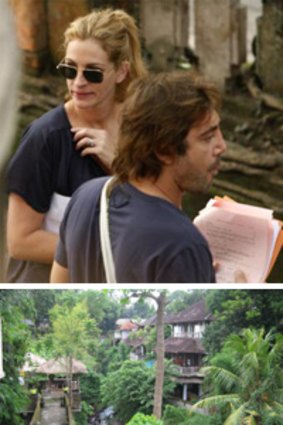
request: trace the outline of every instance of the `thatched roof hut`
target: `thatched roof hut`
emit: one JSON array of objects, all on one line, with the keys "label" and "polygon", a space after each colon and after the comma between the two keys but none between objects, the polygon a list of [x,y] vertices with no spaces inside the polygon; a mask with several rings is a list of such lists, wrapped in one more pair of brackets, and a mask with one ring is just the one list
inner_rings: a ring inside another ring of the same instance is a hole
[{"label": "thatched roof hut", "polygon": [[25,362],[21,370],[25,372],[32,372],[34,371],[40,366],[46,362],[46,359],[38,355],[28,352],[25,356]]},{"label": "thatched roof hut", "polygon": [[[59,374],[64,375],[69,373],[68,359],[63,357],[61,358],[55,359],[51,359],[47,361],[40,366],[36,369],[36,373],[48,374],[49,375],[53,374],[54,375]],[[83,374],[87,373],[87,369],[85,365],[81,361],[74,359],[72,361],[72,373],[75,374]]]}]

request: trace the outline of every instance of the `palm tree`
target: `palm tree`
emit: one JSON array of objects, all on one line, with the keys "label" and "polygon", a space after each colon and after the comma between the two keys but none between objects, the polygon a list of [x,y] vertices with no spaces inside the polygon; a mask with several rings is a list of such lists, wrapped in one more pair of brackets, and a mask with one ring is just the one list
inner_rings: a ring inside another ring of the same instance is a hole
[{"label": "palm tree", "polygon": [[164,331],[164,312],[166,301],[166,292],[162,291],[159,295],[159,297],[155,297],[158,306],[157,313],[156,330],[157,330],[156,353],[156,376],[154,394],[154,404],[153,415],[158,419],[160,419],[162,414],[163,387],[164,381],[164,356],[165,352]]},{"label": "palm tree", "polygon": [[283,359],[283,337],[280,333],[275,335],[271,332],[265,334],[264,330],[245,329],[240,336],[232,335],[228,338],[221,352],[210,361],[211,365],[202,369],[206,376],[209,396],[196,403],[193,408],[208,408],[223,414],[223,425],[283,425],[283,373],[282,369]]},{"label": "palm tree", "polygon": [[164,383],[164,354],[165,350],[164,335],[164,312],[165,310],[167,293],[166,290],[157,291],[154,293],[151,291],[143,290],[145,291],[135,291],[130,293],[132,297],[146,298],[150,298],[154,300],[157,305],[156,320],[156,331],[157,335],[156,340],[156,372],[154,392],[153,411],[153,415],[158,419],[160,419],[162,415],[163,387]]}]

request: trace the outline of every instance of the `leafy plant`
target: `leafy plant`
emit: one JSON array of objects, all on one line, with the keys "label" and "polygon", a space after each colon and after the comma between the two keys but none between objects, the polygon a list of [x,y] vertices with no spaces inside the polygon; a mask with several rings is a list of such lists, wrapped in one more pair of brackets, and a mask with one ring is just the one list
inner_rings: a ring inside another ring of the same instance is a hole
[{"label": "leafy plant", "polygon": [[[102,400],[105,406],[112,405],[116,413],[117,418],[126,423],[135,413],[139,412],[145,414],[150,414],[152,411],[154,398],[155,368],[148,368],[142,361],[125,361],[120,368],[114,372],[110,373],[107,377],[102,380],[101,390]],[[163,392],[163,398],[165,399],[172,394],[175,385],[169,377],[170,369],[169,365],[165,369],[166,371]]]},{"label": "leafy plant", "polygon": [[210,417],[199,414],[198,413],[190,414],[189,413],[188,409],[183,408],[174,406],[168,404],[165,408],[164,414],[162,420],[163,418],[164,425],[177,425],[175,424],[182,425],[222,425],[221,421],[217,424],[216,422],[212,421]]},{"label": "leafy plant", "polygon": [[126,425],[163,425],[163,422],[160,420],[156,419],[156,417],[151,415],[145,415],[141,413],[136,413]]},{"label": "leafy plant", "polygon": [[208,386],[208,396],[195,404],[194,408],[200,407],[220,411],[223,417],[223,425],[268,424],[277,425],[283,423],[283,373],[282,369],[283,351],[283,335],[270,332],[265,334],[264,330],[245,329],[241,335],[231,335],[227,340],[220,354],[211,360],[211,365],[203,368]]}]

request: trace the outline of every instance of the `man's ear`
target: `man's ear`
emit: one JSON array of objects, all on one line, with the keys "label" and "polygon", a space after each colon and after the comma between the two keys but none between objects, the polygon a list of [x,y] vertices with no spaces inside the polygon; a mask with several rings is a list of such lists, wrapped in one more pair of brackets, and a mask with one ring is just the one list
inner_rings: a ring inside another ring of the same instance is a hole
[{"label": "man's ear", "polygon": [[174,161],[174,157],[173,155],[158,153],[159,152],[155,152],[156,155],[159,160],[165,165],[172,165]]},{"label": "man's ear", "polygon": [[127,76],[129,72],[129,67],[130,69],[129,62],[127,61],[123,61],[116,72],[117,72],[116,81],[116,83],[120,83],[124,81]]}]

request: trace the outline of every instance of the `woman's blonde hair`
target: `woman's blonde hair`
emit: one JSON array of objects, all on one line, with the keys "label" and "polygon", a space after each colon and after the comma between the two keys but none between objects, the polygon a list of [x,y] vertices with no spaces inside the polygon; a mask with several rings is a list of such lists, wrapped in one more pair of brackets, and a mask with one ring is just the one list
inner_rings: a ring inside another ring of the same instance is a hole
[{"label": "woman's blonde hair", "polygon": [[132,17],[123,10],[107,8],[107,9],[96,10],[85,16],[78,18],[72,22],[65,32],[64,37],[64,44],[66,49],[69,42],[75,39],[85,40],[92,38],[99,42],[108,55],[109,59],[114,65],[116,69],[124,62],[128,62],[129,66],[129,71],[127,76],[123,82],[117,85],[116,94],[116,100],[120,101],[124,101],[127,88],[130,82],[137,77],[142,77],[146,75],[147,71],[144,62],[142,58],[140,41],[138,28],[133,17]]}]

